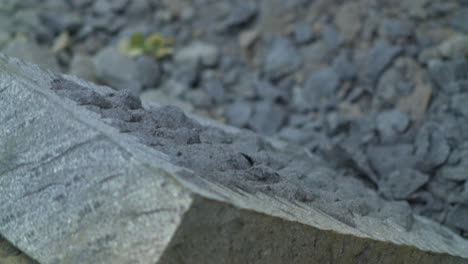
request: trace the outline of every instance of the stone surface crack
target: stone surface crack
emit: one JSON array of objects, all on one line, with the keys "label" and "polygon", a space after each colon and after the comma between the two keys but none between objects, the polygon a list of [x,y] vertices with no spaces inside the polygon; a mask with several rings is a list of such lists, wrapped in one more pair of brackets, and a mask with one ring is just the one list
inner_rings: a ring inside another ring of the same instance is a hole
[{"label": "stone surface crack", "polygon": [[28,192],[21,197],[21,198],[25,198],[32,195],[38,194],[52,187],[57,186],[64,186],[64,184],[58,183],[51,183],[44,186],[39,188],[39,189],[29,192]]},{"label": "stone surface crack", "polygon": [[7,169],[3,171],[4,170],[0,170],[0,176],[2,176],[8,172],[10,171],[14,171],[28,165],[33,164],[33,162],[27,162],[25,163],[20,163],[15,166],[11,168],[7,168]]},{"label": "stone surface crack", "polygon": [[135,214],[137,217],[150,215],[159,213],[164,212],[175,212],[178,210],[175,208],[158,208],[151,210],[147,211],[143,211],[137,212]]},{"label": "stone surface crack", "polygon": [[100,184],[106,183],[107,182],[118,177],[120,177],[124,175],[123,173],[117,173],[119,174],[114,174],[107,177],[106,177],[98,182]]},{"label": "stone surface crack", "polygon": [[5,92],[9,87],[10,89],[10,85],[7,85],[7,86],[1,89],[0,88],[0,93],[1,93]]},{"label": "stone surface crack", "polygon": [[39,165],[36,167],[44,167],[44,166],[53,162],[65,156],[73,151],[78,149],[88,144],[96,142],[102,138],[102,137],[98,135],[99,136],[94,137],[79,143],[73,145],[69,147],[59,154],[46,161],[41,161]]}]

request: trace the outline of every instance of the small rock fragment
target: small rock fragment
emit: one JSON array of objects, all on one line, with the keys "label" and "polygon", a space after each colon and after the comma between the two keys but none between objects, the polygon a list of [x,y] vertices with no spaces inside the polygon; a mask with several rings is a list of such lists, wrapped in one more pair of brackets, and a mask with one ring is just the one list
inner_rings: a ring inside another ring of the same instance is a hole
[{"label": "small rock fragment", "polygon": [[256,31],[252,31],[248,30],[250,31],[244,31],[240,33],[239,38],[239,46],[245,50],[249,49],[251,47],[258,37],[258,32]]},{"label": "small rock fragment", "polygon": [[388,67],[395,57],[397,57],[402,51],[401,47],[391,45],[386,42],[377,41],[371,49],[367,58],[366,66],[365,71],[365,76],[367,80],[373,82],[377,81],[383,71]]},{"label": "small rock fragment", "polygon": [[71,41],[71,39],[69,33],[65,31],[66,32],[63,32],[55,39],[51,50],[52,50],[53,53],[58,53],[64,50],[70,45]]},{"label": "small rock fragment", "polygon": [[224,30],[229,30],[239,28],[247,24],[253,20],[256,16],[258,12],[257,6],[252,2],[247,2],[249,3],[245,3],[233,8],[231,12],[224,22],[222,22],[222,26],[221,29]]},{"label": "small rock fragment", "polygon": [[451,109],[457,113],[462,115],[466,118],[468,118],[468,93],[462,93],[460,94],[456,94],[451,97]]},{"label": "small rock fragment", "polygon": [[340,83],[340,79],[338,74],[330,67],[325,68],[315,72],[307,79],[304,85],[306,98],[312,102],[318,99],[317,96],[331,96],[336,94],[338,88]]},{"label": "small rock fragment", "polygon": [[335,49],[339,47],[343,42],[343,39],[339,33],[333,26],[329,25],[327,26],[326,26],[322,33],[322,37],[325,42],[330,48]]},{"label": "small rock fragment", "polygon": [[158,63],[152,58],[151,58],[147,56],[142,56],[137,59],[136,64],[137,62],[137,76],[139,81],[145,88],[149,88],[154,87],[156,86],[160,78],[160,71]]},{"label": "small rock fragment", "polygon": [[451,210],[449,212],[447,216],[446,222],[447,224],[465,231],[468,231],[468,206],[466,205],[458,204]]},{"label": "small rock fragment", "polygon": [[339,9],[336,15],[335,22],[339,31],[340,31],[343,36],[345,41],[348,42],[352,41],[354,39],[361,28],[361,22],[362,20],[361,15],[362,11],[360,2],[349,1],[344,3],[345,4],[340,5]]},{"label": "small rock fragment", "polygon": [[397,70],[392,67],[383,73],[381,77],[378,82],[377,87],[376,93],[379,98],[385,101],[390,102],[396,99],[401,94],[404,89],[409,88],[406,86],[411,86],[407,81],[406,83],[404,76]]},{"label": "small rock fragment", "polygon": [[446,162],[448,158],[451,151],[450,147],[442,131],[438,128],[438,124],[432,123],[427,123],[419,129],[417,134],[415,138],[415,156],[418,158],[417,167],[424,172],[428,172]]},{"label": "small rock fragment", "polygon": [[439,51],[442,56],[446,58],[450,58],[453,59],[458,58],[462,58],[468,56],[468,35],[456,34],[442,43],[438,48]]},{"label": "small rock fragment", "polygon": [[379,183],[379,187],[380,191],[382,191],[386,198],[400,200],[407,199],[415,192],[421,187],[429,181],[429,176],[418,171],[413,169],[405,168],[403,169],[399,169],[387,175],[384,175]]},{"label": "small rock fragment", "polygon": [[438,171],[438,176],[445,179],[455,181],[468,181],[468,149],[457,149],[457,151],[452,151],[451,156],[450,154],[449,160],[451,164],[441,167]]},{"label": "small rock fragment", "polygon": [[142,104],[140,99],[137,94],[133,91],[124,89],[117,92],[113,99],[116,102],[117,106],[127,108],[133,110],[142,108]]},{"label": "small rock fragment", "polygon": [[254,109],[253,115],[249,121],[249,126],[256,132],[267,135],[271,135],[277,131],[283,124],[286,118],[286,111],[281,106],[270,101],[265,100],[255,104]]},{"label": "small rock fragment", "polygon": [[380,135],[382,141],[385,142],[392,140],[406,131],[409,126],[410,122],[409,117],[405,114],[397,110],[389,110],[391,111],[386,111],[379,114],[376,119],[377,123],[377,128]]},{"label": "small rock fragment", "polygon": [[398,224],[404,228],[408,231],[412,229],[414,219],[411,207],[407,201],[396,201],[392,202],[388,202],[384,203],[381,211],[383,219],[393,220],[394,222]]},{"label": "small rock fragment", "polygon": [[408,144],[400,143],[401,144],[383,145],[370,145],[367,149],[366,154],[371,166],[377,173],[381,178],[399,169],[406,168],[411,168],[415,166],[416,162],[415,158],[413,154],[414,149],[412,145]]},{"label": "small rock fragment", "polygon": [[80,16],[70,13],[65,14],[65,13],[61,14],[57,12],[44,12],[39,15],[39,19],[42,24],[50,33],[53,36],[57,35],[63,32],[73,32],[77,30],[82,24]]},{"label": "small rock fragment", "polygon": [[178,51],[175,55],[174,59],[176,63],[181,64],[197,64],[195,63],[200,62],[204,65],[209,67],[217,65],[220,55],[219,48],[211,44],[199,41],[196,41]]},{"label": "small rock fragment", "polygon": [[300,44],[305,44],[310,42],[313,38],[313,36],[311,28],[309,24],[305,23],[299,23],[294,26],[293,31],[294,35],[294,39],[295,43]]},{"label": "small rock fragment", "polygon": [[20,58],[24,60],[29,61],[46,68],[50,70],[58,72],[60,69],[54,54],[49,50],[42,47],[35,43],[34,41],[25,39],[14,39],[8,43],[1,52],[10,56]]},{"label": "small rock fragment", "polygon": [[96,74],[97,78],[106,84],[116,89],[125,89],[128,84],[132,82],[138,82],[138,67],[136,62],[132,58],[122,54],[117,48],[109,47],[100,51],[94,58],[94,62],[96,69]]},{"label": "small rock fragment", "polygon": [[456,13],[452,16],[452,20],[451,23],[454,28],[458,30],[467,34],[468,34],[468,8],[464,8],[454,12]]},{"label": "small rock fragment", "polygon": [[301,66],[303,61],[296,48],[289,39],[278,37],[274,40],[271,48],[266,55],[263,64],[263,70],[271,79],[276,80],[294,72]]},{"label": "small rock fragment", "polygon": [[245,127],[248,123],[253,111],[253,107],[252,104],[246,101],[241,100],[237,100],[237,101],[233,103],[227,107],[225,112],[224,115],[226,117],[228,124],[230,124],[237,127]]},{"label": "small rock fragment", "polygon": [[349,58],[346,53],[341,53],[339,56],[335,57],[332,63],[332,66],[335,72],[339,75],[341,80],[350,80],[354,78],[355,77],[357,72],[356,67],[349,59]]},{"label": "small rock fragment", "polygon": [[382,23],[380,31],[380,34],[390,40],[396,40],[402,38],[406,38],[404,39],[411,37],[414,33],[414,25],[407,21],[404,21],[393,18],[385,18]]},{"label": "small rock fragment", "polygon": [[220,80],[214,79],[206,81],[203,85],[203,89],[207,94],[211,101],[217,104],[219,104],[225,101],[226,97],[225,88],[223,84]]},{"label": "small rock fragment", "polygon": [[415,123],[419,123],[423,121],[426,115],[426,112],[433,94],[433,86],[427,73],[417,62],[412,59],[402,58],[401,62],[405,66],[399,71],[404,74],[406,80],[411,81],[411,85],[413,86],[412,91],[408,96],[402,96],[398,99],[396,108],[402,112],[408,113],[411,117],[411,118]]},{"label": "small rock fragment", "polygon": [[95,77],[95,72],[96,72],[94,63],[91,57],[88,56],[83,54],[77,53],[76,53],[71,62],[70,67],[70,73],[86,80],[91,81],[95,80],[96,76]]},{"label": "small rock fragment", "polygon": [[467,76],[468,68],[468,63],[465,59],[459,58],[458,59],[447,61],[433,60],[429,61],[428,66],[429,72],[430,70],[431,77],[435,82],[441,90],[447,91],[447,85],[455,81],[468,80],[468,74]]}]

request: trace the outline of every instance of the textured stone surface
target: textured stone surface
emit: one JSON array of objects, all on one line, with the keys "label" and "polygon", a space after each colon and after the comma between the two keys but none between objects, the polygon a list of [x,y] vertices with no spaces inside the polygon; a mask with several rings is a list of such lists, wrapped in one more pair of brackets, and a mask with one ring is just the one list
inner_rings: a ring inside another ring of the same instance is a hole
[{"label": "textured stone surface", "polygon": [[[351,215],[351,223],[332,211],[327,214],[316,208],[262,193],[248,193],[236,187],[228,187],[203,179],[191,171],[172,164],[166,155],[137,142],[135,137],[117,131],[96,114],[68,99],[60,98],[50,90],[52,83],[58,76],[34,66],[0,56],[0,157],[1,164],[0,177],[0,233],[15,246],[41,263],[183,263],[189,259],[194,263],[442,263],[468,263],[468,243],[453,233],[421,217],[416,217],[410,233],[392,222],[365,216]],[[111,89],[84,82],[70,76],[60,77],[93,89],[98,94],[112,93]],[[226,131],[236,131],[225,126]]]}]

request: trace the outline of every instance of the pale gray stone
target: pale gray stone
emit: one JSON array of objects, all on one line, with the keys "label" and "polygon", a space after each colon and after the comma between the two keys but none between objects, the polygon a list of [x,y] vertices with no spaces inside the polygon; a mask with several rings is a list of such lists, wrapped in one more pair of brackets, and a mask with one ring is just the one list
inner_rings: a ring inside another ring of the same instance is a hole
[{"label": "pale gray stone", "polygon": [[217,64],[219,60],[220,54],[219,48],[214,45],[207,43],[196,41],[176,52],[174,59],[176,63],[184,65],[187,64],[195,64],[199,62],[206,66],[213,66]]},{"label": "pale gray stone", "polygon": [[294,72],[301,66],[303,61],[296,48],[290,40],[286,38],[280,37],[274,38],[274,40],[270,49],[267,53],[264,60],[263,65],[263,70],[270,78],[275,79],[279,79],[285,76]]},{"label": "pale gray stone", "polygon": [[108,47],[100,51],[94,58],[94,62],[96,69],[96,75],[99,80],[112,87],[118,90],[126,88],[127,84],[134,82],[138,82],[138,65],[134,59],[121,53],[117,48],[112,47]]},{"label": "pale gray stone", "polygon": [[379,114],[376,119],[377,124],[377,128],[381,138],[381,140],[385,141],[389,141],[396,138],[397,136],[401,136],[407,129],[409,127],[410,121],[409,117],[404,113],[397,110],[389,110],[391,111],[386,111]]},{"label": "pale gray stone", "polygon": [[[441,263],[455,264],[468,262],[468,243],[453,233],[422,217],[409,218],[408,209],[399,204],[382,204],[389,216],[384,220],[366,214],[366,209],[359,210],[360,214],[344,214],[329,209],[327,214],[304,202],[291,202],[272,193],[250,193],[243,189],[214,182],[190,169],[175,165],[166,154],[139,142],[137,137],[120,132],[90,106],[81,106],[67,98],[58,96],[51,88],[60,89],[60,83],[85,91],[89,89],[99,97],[114,93],[113,89],[84,82],[73,76],[57,75],[29,64],[0,55],[0,123],[0,161],[7,161],[0,174],[0,234],[40,263],[46,264],[69,263],[73,264],[104,263],[149,263],[168,264],[179,263],[181,258],[197,263],[258,263],[320,263],[332,261],[339,264],[364,262],[369,263]],[[176,115],[164,121],[173,124],[180,122],[189,124],[196,122],[174,107],[165,107]],[[267,170],[259,174],[257,170],[246,170],[250,177],[267,177],[270,181],[280,177]],[[310,184],[322,177],[335,177],[333,170],[327,169],[325,174],[322,170],[308,176]],[[196,117],[202,125],[216,126],[231,133],[240,131]],[[248,157],[238,153],[236,162],[244,161],[243,166],[249,166]],[[269,141],[280,152],[281,144],[275,141]],[[252,136],[247,136],[245,142],[250,145]],[[412,220],[402,227],[399,223]],[[405,230],[408,224],[412,224],[411,230]],[[119,110],[130,107],[125,103]],[[334,198],[329,192],[327,197]]]},{"label": "pale gray stone", "polygon": [[94,63],[91,57],[81,54],[77,53],[73,58],[70,65],[70,73],[79,77],[87,80],[92,81],[96,79],[95,73],[96,71]]},{"label": "pale gray stone", "polygon": [[4,53],[11,56],[20,58],[27,61],[37,64],[47,69],[55,71],[59,71],[60,69],[54,54],[46,48],[42,47],[37,44],[32,40],[24,39],[14,39],[16,40],[9,41],[5,47],[2,51]]}]

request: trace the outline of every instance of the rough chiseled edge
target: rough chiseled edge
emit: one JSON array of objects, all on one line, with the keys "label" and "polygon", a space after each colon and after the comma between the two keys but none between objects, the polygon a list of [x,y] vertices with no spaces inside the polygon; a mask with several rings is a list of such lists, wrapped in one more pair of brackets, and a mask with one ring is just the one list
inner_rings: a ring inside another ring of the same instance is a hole
[{"label": "rough chiseled edge", "polygon": [[0,235],[0,263],[5,264],[39,264],[39,263],[28,256],[23,252],[22,252],[14,246],[8,241],[2,237]]},{"label": "rough chiseled edge", "polygon": [[[334,230],[341,233],[349,234],[365,238],[370,238],[383,241],[387,240],[399,244],[406,244],[413,245],[424,250],[439,252],[444,252],[439,247],[444,244],[442,235],[437,235],[428,228],[435,227],[433,223],[420,219],[417,221],[416,230],[421,232],[414,234],[416,241],[420,235],[419,240],[435,240],[431,243],[420,243],[411,239],[401,239],[409,235],[390,223],[384,223],[378,222],[371,219],[358,219],[360,224],[357,229],[352,228],[312,208],[305,208],[300,205],[294,205],[288,202],[277,199],[260,194],[257,195],[243,194],[239,191],[229,190],[222,186],[217,186],[211,183],[206,183],[201,179],[198,180],[204,184],[194,184],[193,179],[179,178],[180,182],[195,192],[207,197],[233,204],[238,207],[270,215],[316,227],[325,230]],[[98,126],[102,128],[112,135],[125,148],[139,157],[140,160],[149,164],[154,164],[155,159],[142,154],[154,153],[155,152],[144,147],[133,144],[126,144],[131,140],[115,133],[106,126],[97,121],[85,120],[93,127]],[[459,246],[458,250],[449,247],[444,249],[449,253],[455,255],[462,255],[467,252],[463,244],[467,242],[461,240],[454,247]],[[49,99],[58,103],[67,108],[66,104],[51,96]],[[170,173],[177,174],[177,168],[174,166]],[[98,89],[107,89],[104,87],[100,87],[87,83],[85,85],[91,85]],[[82,111],[75,107],[71,106],[73,112]],[[359,229],[366,230],[366,228],[372,232],[359,231]],[[445,230],[438,228],[443,233],[448,234]],[[75,77],[67,77],[78,81]],[[385,229],[381,228],[389,224]],[[28,76],[28,74],[24,73],[22,75]],[[398,231],[395,236],[395,231]]]},{"label": "rough chiseled edge", "polygon": [[170,244],[157,264],[177,264],[189,259],[194,263],[214,264],[261,263],[275,264],[292,263],[298,264],[321,263],[346,264],[365,263],[391,264],[395,263],[404,264],[462,264],[468,261],[460,258],[447,255],[422,251],[414,247],[379,241],[372,240],[356,236],[339,233],[332,230],[322,230],[296,222],[287,221],[281,218],[239,208],[229,204],[198,196],[181,223]]}]

